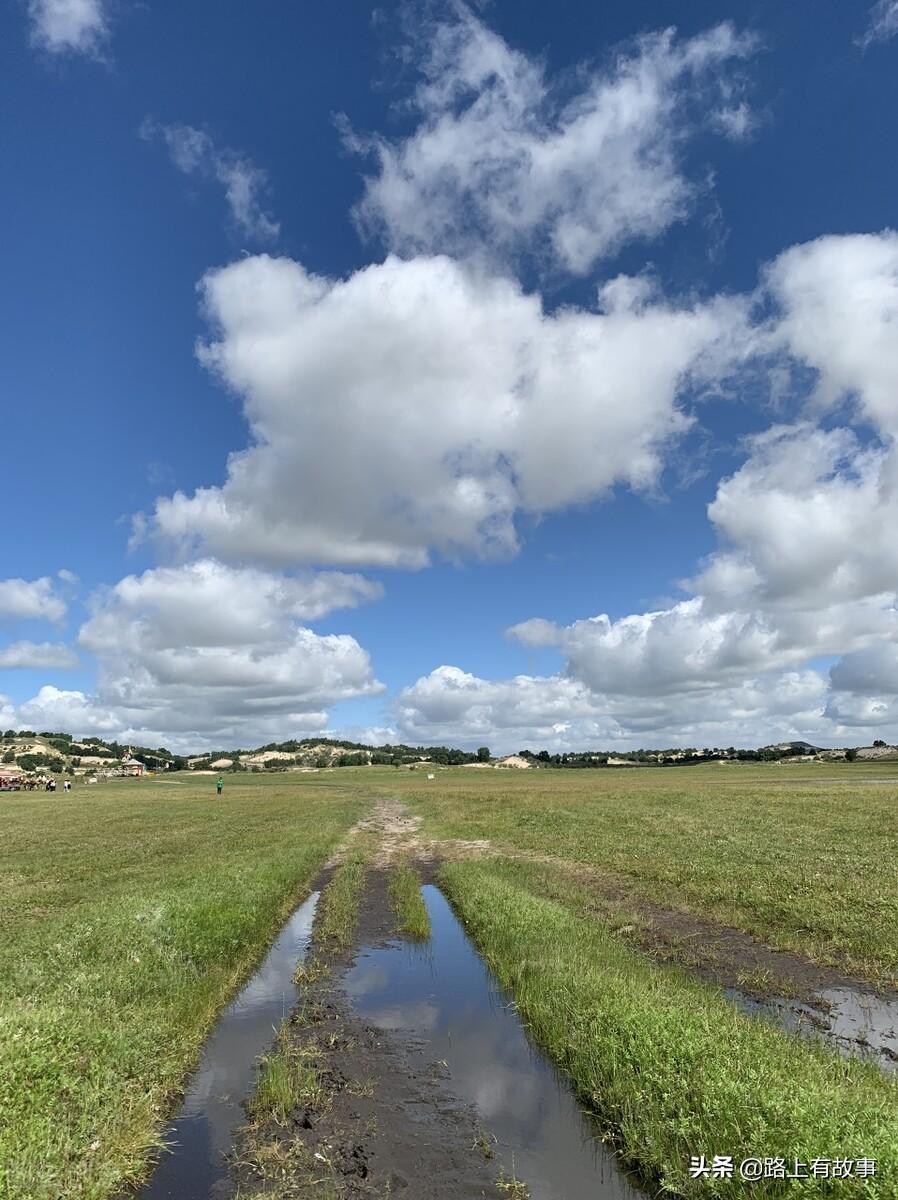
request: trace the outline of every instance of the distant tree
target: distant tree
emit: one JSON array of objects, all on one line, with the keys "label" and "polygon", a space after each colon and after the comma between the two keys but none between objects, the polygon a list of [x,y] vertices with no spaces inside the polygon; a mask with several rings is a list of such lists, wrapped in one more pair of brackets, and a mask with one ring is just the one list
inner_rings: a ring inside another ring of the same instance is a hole
[{"label": "distant tree", "polygon": [[483,762],[488,762],[491,757],[490,748],[483,746],[478,748],[476,752],[478,761]]},{"label": "distant tree", "polygon": [[850,762],[855,762],[858,756],[858,752],[856,748],[848,748],[846,751],[846,760]]},{"label": "distant tree", "polygon": [[402,767],[403,763],[401,756],[395,755],[392,759],[392,764],[394,768]]},{"label": "distant tree", "polygon": [[15,763],[15,755],[14,750],[10,749],[3,754],[2,761],[4,763]]},{"label": "distant tree", "polygon": [[873,747],[878,748],[884,748],[888,745],[884,740],[878,739],[873,741]]}]

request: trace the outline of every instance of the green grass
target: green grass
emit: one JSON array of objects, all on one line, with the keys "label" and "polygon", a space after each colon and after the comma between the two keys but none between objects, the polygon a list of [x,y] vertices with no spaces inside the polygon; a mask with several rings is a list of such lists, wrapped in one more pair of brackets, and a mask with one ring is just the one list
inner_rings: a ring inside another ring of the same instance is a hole
[{"label": "green grass", "polygon": [[17,794],[0,799],[0,920],[0,1196],[5,1200],[101,1200],[141,1174],[146,1150],[154,1144],[178,1090],[220,1008],[259,959],[277,928],[303,894],[329,852],[363,808],[362,792],[303,788],[301,777],[229,779],[223,798],[215,798],[213,778],[174,777],[77,787],[73,795]]},{"label": "green grass", "polygon": [[898,981],[898,763],[793,765],[719,766],[662,769],[497,771],[459,769],[440,773],[425,789],[414,774],[395,772],[392,790],[425,819],[425,832],[438,838],[490,839],[496,850],[554,857],[580,869],[585,889],[603,882],[623,900],[641,898],[738,926],[779,947],[794,950],[878,982]]},{"label": "green grass", "polygon": [[314,931],[317,954],[345,950],[351,945],[357,921],[360,900],[365,878],[368,849],[364,846],[358,846],[350,852],[343,863],[337,867],[331,879],[323,891],[318,903]]},{"label": "green grass", "polygon": [[289,1037],[289,1033],[282,1030],[272,1050],[263,1058],[257,1084],[248,1106],[250,1116],[255,1120],[270,1118],[281,1124],[285,1123],[290,1113],[298,1106],[318,1111],[326,1102],[328,1093],[322,1081],[315,1046],[307,1044],[301,1047]]},{"label": "green grass", "polygon": [[408,863],[399,863],[391,870],[389,888],[391,901],[397,920],[400,932],[415,941],[426,941],[431,933],[429,917],[421,891],[421,881],[417,872]]},{"label": "green grass", "polygon": [[717,992],[674,968],[657,966],[625,946],[597,921],[580,918],[560,904],[529,893],[515,864],[455,863],[443,869],[443,882],[459,915],[504,986],[509,988],[531,1033],[570,1076],[583,1100],[613,1135],[624,1158],[669,1196],[722,1194],[728,1197],[819,1196],[825,1186],[818,1181],[756,1184],[732,1179],[687,1186],[689,1156],[723,1154],[802,1159],[869,1156],[878,1159],[877,1177],[863,1188],[842,1183],[840,1194],[857,1191],[871,1198],[895,1197],[898,1174],[898,1085],[870,1065],[846,1061],[829,1049],[797,1041],[764,1022],[745,1018]]}]

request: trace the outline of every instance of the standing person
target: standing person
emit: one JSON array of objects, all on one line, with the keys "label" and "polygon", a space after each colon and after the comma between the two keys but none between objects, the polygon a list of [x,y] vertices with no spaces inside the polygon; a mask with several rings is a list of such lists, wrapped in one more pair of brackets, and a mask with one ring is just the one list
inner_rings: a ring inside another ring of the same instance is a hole
[{"label": "standing person", "polygon": [[216,784],[216,791],[218,796],[221,796],[223,789],[223,779],[220,775]]}]

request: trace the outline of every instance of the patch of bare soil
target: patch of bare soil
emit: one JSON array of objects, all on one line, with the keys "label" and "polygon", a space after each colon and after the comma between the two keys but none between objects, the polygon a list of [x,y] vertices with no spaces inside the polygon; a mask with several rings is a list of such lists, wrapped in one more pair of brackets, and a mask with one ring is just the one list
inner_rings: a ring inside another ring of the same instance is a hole
[{"label": "patch of bare soil", "polygon": [[[355,956],[352,951],[330,961],[326,971],[313,973],[286,1028],[292,1047],[314,1064],[323,1094],[310,1104],[298,1104],[283,1122],[270,1119],[244,1130],[233,1172],[234,1194],[240,1197],[270,1197],[274,1200],[334,1197],[356,1200],[363,1198],[404,1196],[411,1200],[500,1200],[504,1193],[496,1186],[497,1168],[488,1155],[490,1143],[471,1108],[453,1095],[444,1063],[420,1064],[419,1046],[403,1040],[402,1035],[382,1032],[353,1014],[341,983]],[[395,926],[383,870],[369,873],[356,936],[356,945],[379,945],[393,934]]]},{"label": "patch of bare soil", "polygon": [[376,800],[370,813],[350,829],[346,839],[331,858],[326,866],[331,867],[341,863],[358,837],[367,837],[377,842],[372,861],[375,867],[385,868],[400,858],[411,858],[423,864],[451,858],[481,856],[490,851],[491,843],[487,840],[446,839],[438,841],[424,836],[422,832],[422,817],[409,814],[401,802],[393,798],[381,797]]}]

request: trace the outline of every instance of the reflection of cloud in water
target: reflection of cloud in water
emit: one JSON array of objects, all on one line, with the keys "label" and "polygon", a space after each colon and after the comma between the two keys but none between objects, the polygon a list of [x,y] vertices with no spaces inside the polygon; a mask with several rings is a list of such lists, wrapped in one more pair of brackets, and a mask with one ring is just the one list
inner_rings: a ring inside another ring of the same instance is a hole
[{"label": "reflection of cloud in water", "polygon": [[427,955],[412,954],[402,945],[367,949],[344,979],[355,1010],[380,1028],[408,1031],[428,1039],[420,1057],[430,1061],[443,1059],[449,1064],[452,1091],[473,1105],[508,1155],[505,1167],[512,1167],[528,1182],[533,1200],[621,1200],[638,1195],[594,1137],[569,1090],[542,1055],[531,1047],[515,1010],[509,1006],[439,892],[430,886],[424,889],[433,932]]},{"label": "reflection of cloud in water", "polygon": [[821,994],[822,998],[831,1008],[831,1027],[835,1036],[854,1039],[862,1038],[873,1047],[898,1052],[898,1000],[883,998],[846,988],[825,989]]},{"label": "reflection of cloud in water", "polygon": [[395,1031],[409,1029],[418,1033],[435,1031],[440,1025],[440,1012],[436,1005],[426,1000],[422,1000],[398,1006],[386,1006],[379,1008],[365,1008],[367,1018],[382,1029]]},{"label": "reflection of cloud in water", "polygon": [[898,1072],[898,1062],[894,1056],[898,1054],[898,1000],[878,997],[870,993],[848,988],[831,988],[818,993],[820,1005],[774,997],[768,1000],[756,1000],[735,989],[726,989],[725,994],[743,1011],[753,1016],[770,1019],[788,1032],[827,1043],[848,1056],[861,1057],[877,1063],[881,1068],[890,1073]]},{"label": "reflection of cloud in water", "polygon": [[226,1008],[204,1048],[200,1063],[189,1084],[180,1113],[164,1133],[165,1142],[174,1149],[165,1157],[140,1195],[140,1200],[183,1200],[190,1196],[208,1196],[213,1185],[226,1174],[223,1155],[232,1147],[234,1129],[245,1119],[240,1104],[252,1091],[257,1059],[272,1043],[275,1031],[296,1000],[293,972],[308,945],[318,894],[314,893],[291,916],[256,972],[232,1003]]},{"label": "reflection of cloud in water", "polygon": [[344,986],[348,995],[353,998],[381,992],[389,985],[389,974],[385,967],[369,963],[362,959],[357,967],[346,981]]}]

